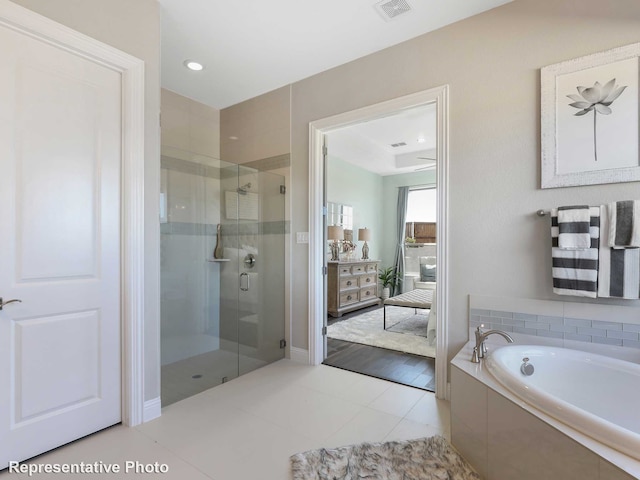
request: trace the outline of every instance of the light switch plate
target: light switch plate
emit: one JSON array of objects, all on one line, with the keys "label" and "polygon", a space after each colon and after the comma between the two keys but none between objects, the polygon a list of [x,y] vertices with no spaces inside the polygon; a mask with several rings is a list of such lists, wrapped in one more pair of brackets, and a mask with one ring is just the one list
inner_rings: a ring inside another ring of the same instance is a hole
[{"label": "light switch plate", "polygon": [[309,236],[308,232],[297,232],[296,235],[296,243],[301,244],[308,244],[309,242]]}]

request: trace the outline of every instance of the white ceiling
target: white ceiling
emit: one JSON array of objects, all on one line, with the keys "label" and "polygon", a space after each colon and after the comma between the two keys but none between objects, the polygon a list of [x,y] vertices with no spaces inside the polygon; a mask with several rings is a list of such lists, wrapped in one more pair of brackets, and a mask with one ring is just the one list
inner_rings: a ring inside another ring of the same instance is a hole
[{"label": "white ceiling", "polygon": [[[318,73],[506,3],[512,0],[407,0],[413,9],[386,22],[374,7],[376,0],[226,0],[159,0],[162,7],[162,87],[219,109],[235,104]],[[182,64],[188,58],[206,65],[202,72],[190,72]]]},{"label": "white ceiling", "polygon": [[[435,103],[401,112],[394,115],[350,126],[331,132],[327,135],[329,156],[337,158],[383,176],[412,172],[417,170],[435,166],[436,150],[436,112]],[[405,143],[406,145],[393,147],[392,144]]]}]

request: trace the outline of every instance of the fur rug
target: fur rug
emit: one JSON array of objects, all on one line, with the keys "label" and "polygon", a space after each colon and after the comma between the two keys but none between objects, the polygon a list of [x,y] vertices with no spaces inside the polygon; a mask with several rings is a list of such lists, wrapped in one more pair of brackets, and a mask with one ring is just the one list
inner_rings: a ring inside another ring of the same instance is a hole
[{"label": "fur rug", "polygon": [[475,472],[442,436],[433,437],[406,441],[396,441],[381,443],[368,443],[332,449],[321,449],[297,454],[291,457],[293,480],[357,480],[361,479],[378,480],[481,480]]},{"label": "fur rug", "polygon": [[[436,354],[436,347],[429,344],[427,338],[408,331],[401,333],[383,329],[383,309],[379,308],[344,320],[338,321],[329,326],[327,330],[327,337],[335,339],[368,345],[434,358]],[[396,307],[387,307],[387,326],[393,330],[406,320],[419,316],[418,320],[424,320],[423,331],[427,331],[427,315],[414,315],[414,310],[410,308]]]}]

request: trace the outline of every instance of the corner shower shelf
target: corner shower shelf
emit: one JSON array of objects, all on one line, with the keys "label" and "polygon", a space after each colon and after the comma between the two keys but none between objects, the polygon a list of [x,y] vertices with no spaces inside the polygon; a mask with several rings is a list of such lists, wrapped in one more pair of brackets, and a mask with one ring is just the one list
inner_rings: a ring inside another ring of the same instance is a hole
[{"label": "corner shower shelf", "polygon": [[207,261],[210,262],[229,262],[230,260],[231,259],[227,259],[223,258],[224,259],[207,258]]}]

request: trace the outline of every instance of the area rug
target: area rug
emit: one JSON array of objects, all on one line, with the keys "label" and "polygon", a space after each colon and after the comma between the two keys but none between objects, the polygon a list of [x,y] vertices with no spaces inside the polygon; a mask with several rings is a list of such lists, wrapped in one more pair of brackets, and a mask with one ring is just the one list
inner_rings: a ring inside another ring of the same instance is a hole
[{"label": "area rug", "polygon": [[293,476],[293,480],[358,480],[362,479],[399,480],[481,480],[479,476],[442,436],[403,441],[396,441],[381,443],[368,443],[331,449],[324,448],[294,455],[290,458]]},{"label": "area rug", "polygon": [[[387,325],[392,325],[387,327],[387,331],[389,331],[406,334],[427,337],[428,315],[428,309],[426,314],[411,314],[402,318],[394,324],[387,319]],[[405,309],[407,312],[413,309]]]},{"label": "area rug", "polygon": [[[422,334],[426,335],[428,315],[417,314],[418,319],[411,319],[415,316],[413,308],[387,306],[387,325],[393,325],[385,331],[383,327],[383,309],[381,308],[363,313],[359,315],[337,322],[327,327],[327,337],[335,339],[384,348],[434,358],[436,353],[435,346],[429,344],[428,340]],[[416,323],[424,320],[424,328],[420,335],[415,335]],[[397,328],[402,329],[405,322],[415,331],[405,329],[404,333],[390,330]]]}]

